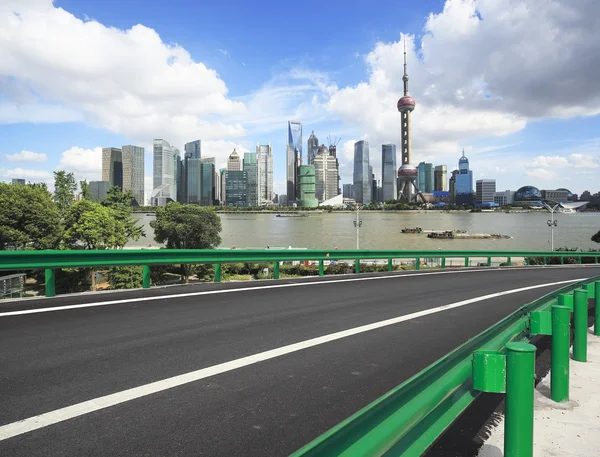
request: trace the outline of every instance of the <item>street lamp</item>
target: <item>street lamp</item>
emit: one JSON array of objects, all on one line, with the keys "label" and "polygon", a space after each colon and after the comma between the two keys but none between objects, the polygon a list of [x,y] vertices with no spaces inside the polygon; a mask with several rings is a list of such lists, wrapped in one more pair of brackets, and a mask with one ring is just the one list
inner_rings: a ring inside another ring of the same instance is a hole
[{"label": "street lamp", "polygon": [[356,228],[356,243],[357,245],[356,249],[359,250],[359,234],[360,228],[362,225],[362,220],[359,220],[359,213],[360,207],[357,203],[356,208],[356,219],[357,220],[353,221]]},{"label": "street lamp", "polygon": [[556,209],[561,205],[557,203],[554,207],[550,207],[547,203],[543,203],[547,210],[551,213],[551,220],[547,220],[547,224],[551,229],[551,250],[553,253],[554,249],[554,228],[557,227],[557,221],[554,217],[554,213]]}]

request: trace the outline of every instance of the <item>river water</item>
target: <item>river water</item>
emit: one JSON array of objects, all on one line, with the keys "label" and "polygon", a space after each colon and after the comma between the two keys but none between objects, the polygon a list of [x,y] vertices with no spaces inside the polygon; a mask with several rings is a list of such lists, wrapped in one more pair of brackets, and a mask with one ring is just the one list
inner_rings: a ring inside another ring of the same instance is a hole
[{"label": "river water", "polygon": [[[360,229],[360,249],[415,249],[432,250],[441,249],[550,250],[550,229],[547,224],[550,214],[545,212],[517,213],[473,213],[432,211],[410,212],[381,212],[361,211],[359,215],[362,225]],[[310,213],[309,217],[292,218],[286,217],[277,217],[273,214],[220,214],[222,223],[222,247],[250,248],[285,247],[316,249],[356,249],[355,213],[332,212],[328,213]],[[600,213],[555,214],[558,224],[554,232],[555,247],[600,248],[599,244],[594,243],[590,239],[600,228]],[[402,234],[400,230],[406,227],[420,227],[424,230],[465,230],[469,233],[494,233],[508,235],[513,239],[484,240],[448,240],[430,239],[424,234]],[[143,226],[146,233],[144,238],[128,244],[127,248],[161,246],[153,240],[153,231],[149,223],[155,216],[144,214],[135,214]]]}]

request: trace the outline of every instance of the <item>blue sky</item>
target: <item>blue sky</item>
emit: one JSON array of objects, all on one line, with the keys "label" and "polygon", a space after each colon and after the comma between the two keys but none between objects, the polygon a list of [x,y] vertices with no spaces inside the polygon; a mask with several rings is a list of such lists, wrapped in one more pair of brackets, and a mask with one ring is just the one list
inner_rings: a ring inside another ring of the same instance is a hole
[{"label": "blue sky", "polygon": [[0,6],[0,28],[7,32],[0,40],[0,180],[16,177],[51,182],[51,170],[65,168],[81,179],[99,179],[99,147],[137,144],[146,147],[147,191],[152,173],[151,139],[164,138],[182,150],[184,142],[203,139],[203,156],[215,156],[221,166],[232,149],[253,150],[257,142],[272,142],[275,159],[275,191],[284,191],[284,160],[287,119],[304,121],[304,145],[313,128],[323,144],[329,135],[343,138],[338,147],[343,182],[351,182],[353,142],[368,139],[375,173],[380,176],[381,144],[399,140],[399,117],[394,103],[401,94],[402,34],[407,38],[411,93],[418,102],[413,117],[413,162],[430,161],[453,168],[464,147],[477,178],[496,178],[499,191],[529,184],[542,188],[568,187],[575,193],[599,191],[600,149],[600,87],[596,82],[600,59],[593,18],[600,14],[598,2],[557,0],[550,7],[542,0],[509,0],[501,4],[492,0],[372,1],[328,2],[234,1],[212,2],[171,1],[11,0]]}]

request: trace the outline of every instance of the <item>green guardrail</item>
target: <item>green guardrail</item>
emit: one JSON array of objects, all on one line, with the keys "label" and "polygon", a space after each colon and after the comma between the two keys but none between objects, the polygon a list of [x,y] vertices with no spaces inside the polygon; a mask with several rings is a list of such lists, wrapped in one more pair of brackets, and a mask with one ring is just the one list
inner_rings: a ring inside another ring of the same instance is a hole
[{"label": "green guardrail", "polygon": [[[535,347],[527,342],[535,335],[552,335],[551,396],[557,401],[567,401],[569,393],[569,356],[571,311],[574,310],[575,334],[574,359],[585,361],[587,334],[588,298],[600,297],[600,276],[567,286],[526,305],[470,340],[294,453],[292,457],[371,456],[387,456],[417,457],[422,455],[470,404],[483,392],[506,393],[504,457],[533,457],[533,431]],[[600,299],[595,299],[595,335],[600,336]]]},{"label": "green guardrail", "polygon": [[279,280],[279,264],[284,261],[318,261],[318,274],[322,277],[325,273],[324,261],[350,260],[354,262],[355,273],[360,273],[360,260],[387,260],[389,271],[393,271],[393,259],[414,259],[416,270],[420,270],[422,261],[430,259],[441,259],[441,268],[447,268],[447,259],[460,259],[459,266],[469,267],[471,258],[486,259],[481,264],[491,267],[493,258],[506,260],[509,266],[514,258],[523,258],[525,265],[531,265],[531,259],[536,259],[542,264],[546,265],[549,259],[560,259],[561,263],[566,259],[577,259],[578,263],[600,263],[600,253],[560,251],[549,252],[529,251],[457,251],[394,250],[241,250],[183,250],[169,249],[147,250],[58,250],[36,251],[0,251],[0,270],[14,270],[45,269],[46,297],[55,296],[55,269],[67,268],[121,266],[128,265],[143,265],[143,288],[150,287],[150,266],[169,264],[215,264],[214,282],[221,282],[221,265],[229,263],[268,262],[273,263],[273,278]]}]

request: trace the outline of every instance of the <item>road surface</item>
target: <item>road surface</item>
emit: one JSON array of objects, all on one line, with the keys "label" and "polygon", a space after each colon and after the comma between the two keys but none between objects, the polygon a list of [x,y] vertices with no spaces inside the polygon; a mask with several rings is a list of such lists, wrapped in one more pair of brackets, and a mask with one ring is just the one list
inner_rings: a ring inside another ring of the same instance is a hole
[{"label": "road surface", "polygon": [[0,455],[13,457],[56,456],[286,456],[525,303],[565,285],[569,281],[600,275],[600,266],[514,269],[452,270],[441,272],[411,272],[227,284],[206,284],[135,291],[75,295],[48,299],[26,300],[0,304]]}]

